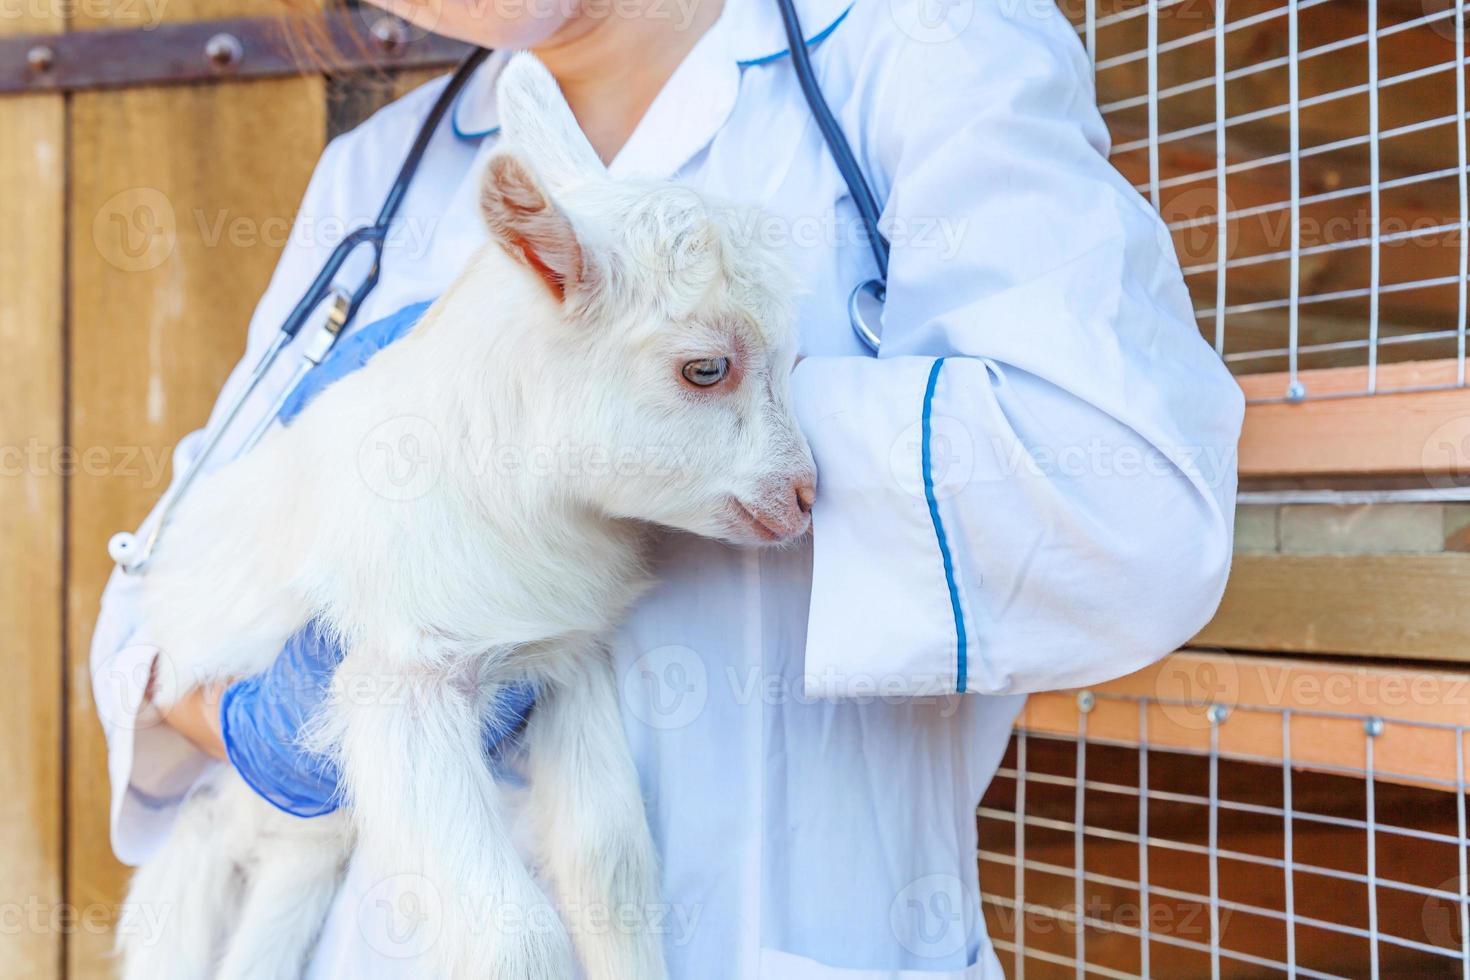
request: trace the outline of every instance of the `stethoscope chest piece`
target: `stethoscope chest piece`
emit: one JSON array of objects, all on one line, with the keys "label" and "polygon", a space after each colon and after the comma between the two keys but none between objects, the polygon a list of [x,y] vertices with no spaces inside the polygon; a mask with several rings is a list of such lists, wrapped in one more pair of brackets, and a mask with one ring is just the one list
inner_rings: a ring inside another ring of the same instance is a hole
[{"label": "stethoscope chest piece", "polygon": [[854,289],[849,298],[849,313],[851,326],[855,334],[869,350],[876,354],[880,348],[882,332],[882,321],[885,297],[885,284],[876,278],[861,283]]}]

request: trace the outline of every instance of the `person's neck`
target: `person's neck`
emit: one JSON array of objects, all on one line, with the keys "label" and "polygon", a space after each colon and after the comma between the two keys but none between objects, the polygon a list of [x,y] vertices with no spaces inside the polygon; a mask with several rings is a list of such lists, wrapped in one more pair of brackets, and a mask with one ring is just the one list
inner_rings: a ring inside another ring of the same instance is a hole
[{"label": "person's neck", "polygon": [[584,0],[584,10],[533,51],[554,75],[591,144],[605,163],[612,160],[625,144],[654,99],[695,44],[719,18],[725,0],[689,0],[689,4],[670,4],[665,0],[644,0],[636,5],[605,0]]}]

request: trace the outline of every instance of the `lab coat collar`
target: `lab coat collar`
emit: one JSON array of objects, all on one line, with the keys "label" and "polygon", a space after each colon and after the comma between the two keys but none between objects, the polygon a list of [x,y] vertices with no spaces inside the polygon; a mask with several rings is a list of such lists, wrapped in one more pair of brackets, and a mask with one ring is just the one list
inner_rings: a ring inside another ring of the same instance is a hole
[{"label": "lab coat collar", "polygon": [[[790,49],[776,0],[727,0],[727,6],[722,18],[733,20],[736,60],[743,67],[767,63],[789,55]],[[808,48],[819,43],[834,31],[850,10],[855,0],[794,0]]]},{"label": "lab coat collar", "polygon": [[[700,39],[669,80],[609,168],[616,175],[638,173],[661,177],[672,176],[710,142],[735,107],[741,69],[787,57],[789,48],[775,0],[727,0],[718,22]],[[457,98],[450,117],[454,133],[463,140],[475,140],[497,134],[500,127],[495,95],[496,81],[510,54],[497,50],[476,72],[474,77]],[[795,0],[809,48],[831,35],[850,10],[853,0]]]},{"label": "lab coat collar", "polygon": [[496,49],[477,70],[456,98],[450,114],[451,124],[455,136],[467,142],[498,134],[500,127],[495,91],[498,78],[512,52]]}]

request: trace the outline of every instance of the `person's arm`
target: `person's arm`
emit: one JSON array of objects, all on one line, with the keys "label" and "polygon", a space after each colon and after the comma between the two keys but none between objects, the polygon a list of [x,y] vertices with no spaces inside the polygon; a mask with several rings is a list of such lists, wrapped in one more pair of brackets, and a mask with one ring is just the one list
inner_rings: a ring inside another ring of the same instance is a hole
[{"label": "person's arm", "polygon": [[1074,32],[1052,5],[950,5],[952,39],[931,44],[904,36],[883,13],[871,15],[874,34],[844,119],[886,204],[882,222],[894,240],[881,356],[810,356],[793,374],[798,414],[820,469],[806,672],[811,693],[826,696],[1023,692],[1094,683],[1135,670],[1187,641],[1210,617],[1222,593],[1230,562],[1241,392],[1199,334],[1168,233],[1157,216],[1106,160],[1107,135],[1094,105],[1089,71]]},{"label": "person's arm", "polygon": [[172,706],[160,712],[165,723],[187,739],[190,743],[210,757],[225,762],[227,756],[220,723],[220,701],[228,685],[218,682],[193,688]]}]

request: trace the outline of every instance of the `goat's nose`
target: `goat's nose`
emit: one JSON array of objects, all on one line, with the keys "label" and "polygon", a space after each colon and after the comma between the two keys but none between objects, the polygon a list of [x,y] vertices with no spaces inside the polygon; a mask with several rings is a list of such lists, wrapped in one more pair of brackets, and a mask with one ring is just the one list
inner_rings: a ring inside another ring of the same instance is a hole
[{"label": "goat's nose", "polygon": [[798,508],[802,514],[809,514],[814,504],[816,489],[814,480],[808,478],[795,482],[794,489]]}]

